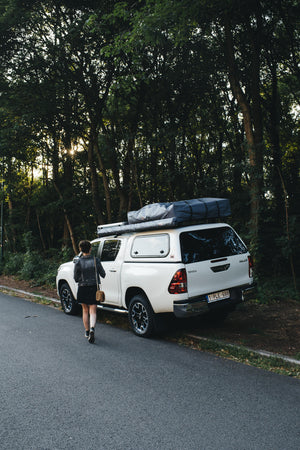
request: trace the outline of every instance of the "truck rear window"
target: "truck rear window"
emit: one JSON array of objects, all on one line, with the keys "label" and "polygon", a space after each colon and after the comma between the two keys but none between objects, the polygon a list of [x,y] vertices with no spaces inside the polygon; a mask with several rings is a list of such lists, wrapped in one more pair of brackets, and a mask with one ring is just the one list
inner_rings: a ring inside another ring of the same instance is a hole
[{"label": "truck rear window", "polygon": [[218,227],[216,228],[190,231],[181,233],[180,236],[181,254],[183,263],[188,264],[213,259],[246,253],[247,249],[241,240],[231,228],[227,227]]}]

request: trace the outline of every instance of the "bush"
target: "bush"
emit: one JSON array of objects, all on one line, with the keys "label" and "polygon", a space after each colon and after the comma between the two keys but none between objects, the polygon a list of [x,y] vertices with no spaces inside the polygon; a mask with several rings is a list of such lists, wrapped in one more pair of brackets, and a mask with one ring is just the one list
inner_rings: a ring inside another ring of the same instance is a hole
[{"label": "bush", "polygon": [[37,284],[40,285],[47,285],[53,287],[55,287],[56,276],[58,267],[61,263],[53,259],[50,259],[45,261],[46,263],[46,267],[44,267],[43,273],[39,273],[38,278],[36,277],[34,278]]},{"label": "bush", "polygon": [[49,258],[49,259],[35,251],[32,252],[27,252],[24,254],[19,253],[17,254],[9,254],[6,259],[3,265],[3,273],[9,276],[14,275],[24,280],[33,282],[36,286],[43,285],[47,285],[55,288],[55,280],[58,266],[62,263],[56,258]]},{"label": "bush", "polygon": [[[297,292],[294,287],[292,277],[282,276],[281,277],[271,278],[261,278],[258,282],[258,299],[259,303],[267,304],[273,301],[284,301],[288,299],[299,300],[299,291]],[[299,286],[299,279],[298,281],[298,288]]]},{"label": "bush", "polygon": [[21,253],[9,253],[7,257],[5,259],[3,266],[3,273],[6,275],[18,275],[23,266],[24,262],[24,257],[25,255]]},{"label": "bush", "polygon": [[21,278],[28,281],[32,279],[36,280],[40,278],[44,273],[46,269],[47,264],[45,259],[36,251],[27,251],[24,256],[24,260],[23,265],[19,273]]},{"label": "bush", "polygon": [[55,287],[55,282],[58,266],[64,262],[72,260],[74,255],[72,249],[65,248],[60,252],[55,249],[51,249],[45,254],[38,251],[31,232],[27,232],[23,236],[22,242],[25,249],[25,253],[7,253],[4,261],[0,269],[6,275],[14,275],[26,281],[31,281],[35,286],[44,285]]}]

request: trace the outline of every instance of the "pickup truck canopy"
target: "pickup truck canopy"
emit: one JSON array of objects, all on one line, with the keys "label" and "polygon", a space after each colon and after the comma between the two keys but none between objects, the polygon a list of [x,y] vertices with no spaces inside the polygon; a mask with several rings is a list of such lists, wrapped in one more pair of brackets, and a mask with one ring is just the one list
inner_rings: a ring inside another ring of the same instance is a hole
[{"label": "pickup truck canopy", "polygon": [[96,228],[98,236],[117,235],[129,232],[150,230],[154,230],[162,228],[173,228],[187,222],[191,222],[228,217],[231,213],[230,204],[228,199],[214,198],[200,198],[198,199],[186,200],[174,202],[149,204],[138,210],[128,212],[128,222],[121,222],[116,224],[100,225]]}]

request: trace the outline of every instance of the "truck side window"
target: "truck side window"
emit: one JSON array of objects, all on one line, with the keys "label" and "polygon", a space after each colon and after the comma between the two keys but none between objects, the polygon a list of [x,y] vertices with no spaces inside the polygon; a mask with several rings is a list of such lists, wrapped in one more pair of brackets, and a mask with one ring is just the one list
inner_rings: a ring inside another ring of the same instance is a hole
[{"label": "truck side window", "polygon": [[165,233],[163,234],[142,236],[138,236],[134,239],[133,244],[131,250],[131,256],[134,258],[149,257],[158,258],[162,258],[167,256],[170,250],[169,235]]},{"label": "truck side window", "polygon": [[101,256],[101,261],[114,261],[116,258],[120,249],[121,241],[116,239],[108,239],[110,240],[105,240],[103,246]]},{"label": "truck side window", "polygon": [[98,256],[99,250],[99,242],[96,242],[91,244],[92,245],[91,250],[91,254],[94,258],[94,256]]}]

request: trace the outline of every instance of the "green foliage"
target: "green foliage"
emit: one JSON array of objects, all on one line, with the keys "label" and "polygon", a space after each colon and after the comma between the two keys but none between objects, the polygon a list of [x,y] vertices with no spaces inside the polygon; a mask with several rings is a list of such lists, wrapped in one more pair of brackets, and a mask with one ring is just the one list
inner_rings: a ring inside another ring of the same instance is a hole
[{"label": "green foliage", "polygon": [[35,251],[27,251],[24,256],[24,260],[23,265],[20,271],[19,272],[21,278],[28,281],[32,279],[38,279],[45,269],[44,264],[45,266],[45,260]]},{"label": "green foliage", "polygon": [[11,253],[6,256],[3,266],[3,273],[6,275],[15,275],[19,274],[23,266],[24,262],[24,254],[20,253]]},{"label": "green foliage", "polygon": [[[82,238],[94,238],[98,222],[126,220],[126,212],[151,202],[176,200],[206,196],[229,197],[232,205],[231,223],[250,245],[260,277],[290,273],[291,257],[295,264],[300,260],[299,217],[300,188],[299,173],[299,130],[296,113],[299,107],[297,49],[299,45],[299,5],[293,0],[254,2],[187,0],[104,1],[30,2],[24,4],[11,0],[0,11],[0,96],[0,171],[4,181],[4,227],[6,264],[13,271],[13,255],[22,253],[22,264],[15,269],[27,278],[42,278],[47,269],[39,255],[71,247]],[[250,107],[255,143],[255,166],[251,167],[244,118],[229,81],[228,36],[225,32],[225,22],[230,29],[238,83]],[[260,201],[257,226],[253,226],[253,195],[255,190]],[[289,233],[287,233],[285,199],[288,199]],[[31,232],[25,240],[22,235]]]},{"label": "green foliage", "polygon": [[59,252],[55,249],[49,250],[46,255],[36,249],[35,244],[35,240],[31,232],[28,232],[23,235],[24,248],[25,252],[11,253],[7,254],[3,263],[2,271],[6,275],[13,275],[27,281],[31,281],[35,286],[44,285],[55,287],[55,279],[59,265],[72,259],[74,255],[68,247]]},{"label": "green foliage", "polygon": [[284,302],[285,299],[300,300],[299,290],[300,286],[300,279],[298,279],[298,293],[295,289],[292,278],[285,275],[281,275],[280,277],[265,277],[260,279],[257,284],[258,290],[258,294],[257,298],[259,303],[266,304],[271,303],[275,301]]}]

